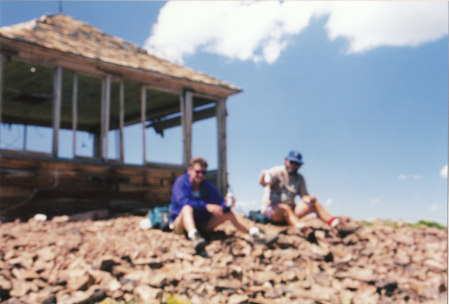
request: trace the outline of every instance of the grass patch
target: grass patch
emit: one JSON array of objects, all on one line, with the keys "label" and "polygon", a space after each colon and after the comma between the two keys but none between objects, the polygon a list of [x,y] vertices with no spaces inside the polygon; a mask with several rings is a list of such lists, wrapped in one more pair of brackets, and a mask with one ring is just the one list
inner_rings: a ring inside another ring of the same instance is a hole
[{"label": "grass patch", "polygon": [[374,223],[367,221],[363,220],[361,224],[364,226],[370,226],[368,227],[374,226]]},{"label": "grass patch", "polygon": [[416,228],[424,226],[427,227],[435,227],[441,230],[443,230],[447,229],[447,227],[440,224],[436,222],[428,221],[424,220],[420,220],[419,222],[412,224],[411,223],[411,227]]},{"label": "grass patch", "polygon": [[191,302],[189,301],[186,303],[179,299],[177,295],[176,294],[172,294],[168,293],[167,295],[166,293],[166,299],[163,303],[162,301],[161,304],[191,304]]},{"label": "grass patch", "polygon": [[388,220],[384,220],[383,223],[386,227],[387,226],[391,227],[395,229],[399,228],[398,222],[397,224],[396,222],[386,219]]},{"label": "grass patch", "polygon": [[[409,227],[413,228],[426,227],[435,227],[441,230],[446,230],[448,226],[445,226],[437,222],[424,220],[421,220],[416,223],[406,223],[398,224],[398,222],[396,222],[392,221],[388,219],[386,220],[382,220],[380,221],[383,225],[391,227],[395,229],[399,228],[400,227]],[[375,226],[376,226],[376,222],[373,222],[364,220],[360,223],[364,226],[370,227]]]}]

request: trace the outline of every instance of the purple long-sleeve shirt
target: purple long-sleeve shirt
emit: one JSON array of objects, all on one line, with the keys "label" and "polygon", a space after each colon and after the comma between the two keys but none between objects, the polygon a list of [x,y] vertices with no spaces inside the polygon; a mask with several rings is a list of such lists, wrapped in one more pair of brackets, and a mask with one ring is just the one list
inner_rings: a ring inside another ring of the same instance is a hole
[{"label": "purple long-sleeve shirt", "polygon": [[229,208],[225,206],[225,201],[216,188],[209,182],[205,180],[201,183],[197,195],[194,195],[193,190],[193,186],[190,181],[190,176],[186,173],[177,178],[172,188],[172,195],[170,213],[170,221],[173,222],[179,214],[185,205],[190,205],[194,210],[194,219],[196,224],[202,224],[207,222],[212,215],[206,208],[207,204],[216,204],[221,206],[224,212],[228,212]]}]

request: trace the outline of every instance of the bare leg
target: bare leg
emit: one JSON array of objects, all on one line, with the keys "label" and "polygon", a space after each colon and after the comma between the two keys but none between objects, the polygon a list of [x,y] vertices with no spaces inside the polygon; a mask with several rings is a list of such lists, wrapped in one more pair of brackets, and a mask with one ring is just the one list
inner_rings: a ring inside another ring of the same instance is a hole
[{"label": "bare leg", "polygon": [[182,209],[179,215],[181,218],[181,225],[187,233],[193,229],[197,229],[196,228],[193,215],[193,208],[190,206],[189,205],[185,205]]},{"label": "bare leg", "polygon": [[220,216],[212,216],[205,226],[206,231],[207,230],[212,230],[221,224],[229,220],[230,220],[235,227],[240,231],[247,233],[249,232],[249,229],[241,222],[236,214],[231,210],[230,212],[226,213],[224,213]]},{"label": "bare leg", "polygon": [[[188,237],[193,243],[194,250],[198,253],[203,251],[206,244],[206,241],[199,234],[196,228],[194,220],[194,211],[192,207],[186,204],[181,210],[180,214],[177,216],[180,220],[180,225],[187,233]],[[180,229],[175,227],[175,231],[176,230]],[[180,232],[175,232],[178,233]]]},{"label": "bare leg", "polygon": [[291,226],[296,226],[301,224],[300,220],[299,219],[295,214],[289,205],[281,203],[282,204],[279,204],[274,208],[272,216],[272,220],[275,222],[281,222],[285,221]]},{"label": "bare leg", "polygon": [[323,222],[327,223],[332,217],[332,215],[325,209],[322,206],[317,200],[316,203],[314,205],[316,211],[315,211],[318,216]]},{"label": "bare leg", "polygon": [[332,216],[328,211],[324,209],[320,203],[315,199],[312,199],[310,205],[303,203],[297,204],[295,208],[295,213],[298,218],[301,218],[310,213],[315,212],[320,219],[324,222],[327,223],[332,217]]}]

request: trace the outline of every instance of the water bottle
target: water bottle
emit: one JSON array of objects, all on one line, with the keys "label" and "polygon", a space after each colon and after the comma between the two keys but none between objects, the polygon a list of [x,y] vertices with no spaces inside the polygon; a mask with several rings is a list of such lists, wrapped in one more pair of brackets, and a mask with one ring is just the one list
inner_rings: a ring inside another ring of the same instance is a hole
[{"label": "water bottle", "polygon": [[266,169],[264,176],[264,181],[266,184],[270,184],[272,182],[272,178],[270,172],[267,170]]},{"label": "water bottle", "polygon": [[229,192],[228,192],[226,196],[227,200],[226,198],[226,207],[227,207],[231,208],[233,205],[235,200],[234,195],[233,193]]}]

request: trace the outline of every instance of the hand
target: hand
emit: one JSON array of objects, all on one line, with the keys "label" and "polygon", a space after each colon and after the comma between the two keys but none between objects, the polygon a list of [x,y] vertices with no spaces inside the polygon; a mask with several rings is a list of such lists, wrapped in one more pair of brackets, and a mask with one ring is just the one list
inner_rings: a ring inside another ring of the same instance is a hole
[{"label": "hand", "polygon": [[221,206],[220,205],[212,204],[207,204],[206,208],[208,212],[209,212],[215,216],[221,216],[223,214],[223,210]]},{"label": "hand", "polygon": [[306,196],[302,197],[303,202],[310,206],[314,206],[313,205],[316,201],[316,197],[313,195],[307,196],[309,195],[304,195]]},{"label": "hand", "polygon": [[268,170],[264,170],[264,182],[267,184],[271,184],[272,182],[272,178],[270,172]]}]

